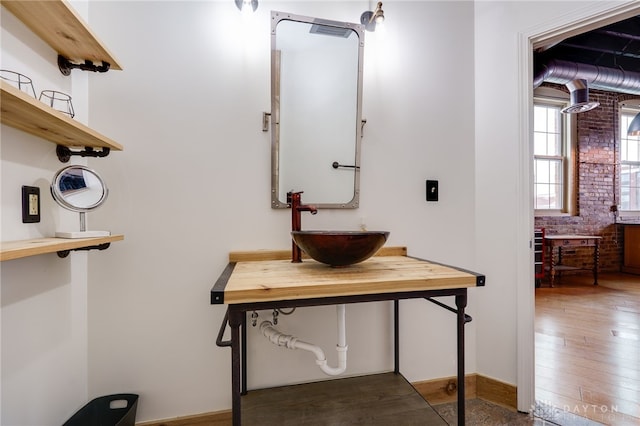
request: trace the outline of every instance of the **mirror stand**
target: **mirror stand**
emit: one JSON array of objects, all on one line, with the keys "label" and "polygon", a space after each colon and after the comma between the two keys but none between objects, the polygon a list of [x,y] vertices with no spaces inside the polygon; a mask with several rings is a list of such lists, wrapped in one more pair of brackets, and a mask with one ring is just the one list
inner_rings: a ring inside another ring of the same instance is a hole
[{"label": "mirror stand", "polygon": [[80,231],[62,232],[56,232],[55,235],[58,238],[67,238],[69,239],[80,238],[103,237],[111,235],[110,231],[86,231],[86,212],[79,212],[80,218]]}]

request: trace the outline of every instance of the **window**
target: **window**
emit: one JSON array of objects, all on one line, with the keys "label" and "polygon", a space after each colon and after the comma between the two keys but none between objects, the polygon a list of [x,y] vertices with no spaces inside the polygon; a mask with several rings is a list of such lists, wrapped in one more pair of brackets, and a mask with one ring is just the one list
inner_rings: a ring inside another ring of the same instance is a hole
[{"label": "window", "polygon": [[571,148],[570,115],[561,114],[561,110],[569,103],[563,100],[536,98],[534,102],[534,150],[534,206],[537,216],[572,213],[574,203],[571,199],[572,189],[572,175]]},{"label": "window", "polygon": [[632,120],[640,111],[639,109],[631,109],[623,106],[621,111],[620,132],[620,196],[620,211],[640,211],[640,136],[627,136],[627,130]]}]

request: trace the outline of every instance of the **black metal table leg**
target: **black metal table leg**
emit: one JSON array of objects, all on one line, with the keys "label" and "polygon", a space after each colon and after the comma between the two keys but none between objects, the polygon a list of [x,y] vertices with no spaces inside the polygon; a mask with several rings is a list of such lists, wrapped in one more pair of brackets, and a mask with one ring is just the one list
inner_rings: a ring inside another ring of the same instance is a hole
[{"label": "black metal table leg", "polygon": [[395,298],[393,302],[394,310],[394,373],[398,375],[400,371],[399,366],[399,300]]},{"label": "black metal table leg", "polygon": [[242,324],[242,318],[245,313],[231,309],[229,311],[229,324],[231,331],[232,370],[232,422],[233,426],[241,426],[241,353],[240,328]]},{"label": "black metal table leg", "polygon": [[241,338],[241,395],[246,395],[247,391],[247,329],[246,312],[242,312]]},{"label": "black metal table leg", "polygon": [[467,304],[467,294],[465,289],[464,294],[458,295],[455,296],[455,301],[458,312],[457,313],[457,379],[458,383],[457,394],[458,416],[458,426],[465,426],[465,335],[464,331],[465,321],[465,308]]},{"label": "black metal table leg", "polygon": [[557,261],[556,252],[553,245],[549,245],[550,261],[550,269],[549,273],[550,281],[550,287],[554,287],[555,282],[555,278],[556,272],[555,268],[558,263]]},{"label": "black metal table leg", "polygon": [[594,251],[594,263],[593,267],[594,285],[598,285],[598,279],[599,259],[599,242],[596,238],[595,242]]}]

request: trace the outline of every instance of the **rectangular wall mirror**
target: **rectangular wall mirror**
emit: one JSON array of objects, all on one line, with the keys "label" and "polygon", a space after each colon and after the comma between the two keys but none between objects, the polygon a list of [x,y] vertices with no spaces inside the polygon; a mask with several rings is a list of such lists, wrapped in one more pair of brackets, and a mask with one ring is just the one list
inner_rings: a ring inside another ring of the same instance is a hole
[{"label": "rectangular wall mirror", "polygon": [[272,180],[272,208],[287,208],[286,195],[288,191],[304,191],[303,202],[320,208],[358,208],[359,199],[360,150],[361,134],[362,67],[364,43],[363,25],[332,21],[272,11],[271,16],[271,132]]}]

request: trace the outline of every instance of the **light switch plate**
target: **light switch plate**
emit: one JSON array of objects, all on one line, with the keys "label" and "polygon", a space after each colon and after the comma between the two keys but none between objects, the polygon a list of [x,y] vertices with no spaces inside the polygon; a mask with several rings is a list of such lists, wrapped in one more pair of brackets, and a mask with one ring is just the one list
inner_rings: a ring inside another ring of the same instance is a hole
[{"label": "light switch plate", "polygon": [[36,223],[40,222],[40,191],[39,187],[26,186],[22,186],[22,223]]},{"label": "light switch plate", "polygon": [[426,201],[438,201],[438,181],[436,180],[427,180],[426,183]]}]

